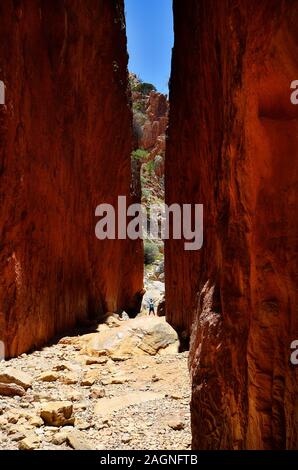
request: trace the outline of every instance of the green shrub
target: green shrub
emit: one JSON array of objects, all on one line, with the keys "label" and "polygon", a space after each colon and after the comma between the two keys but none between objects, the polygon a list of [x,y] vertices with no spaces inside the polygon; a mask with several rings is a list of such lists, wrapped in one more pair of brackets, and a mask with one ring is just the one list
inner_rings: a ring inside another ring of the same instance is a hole
[{"label": "green shrub", "polygon": [[142,177],[141,177],[142,193],[142,198],[148,200],[150,196],[150,190],[146,188],[143,187],[143,185],[147,183],[147,181],[142,179]]},{"label": "green shrub", "polygon": [[132,158],[136,160],[142,160],[146,158],[148,156],[149,152],[143,149],[138,149],[132,152]]},{"label": "green shrub", "polygon": [[145,102],[143,100],[141,101],[133,102],[133,106],[132,104],[133,110],[135,112],[139,112],[144,114],[146,110]]},{"label": "green shrub", "polygon": [[153,176],[152,175],[154,171],[154,161],[152,160],[148,162],[146,166],[146,170],[147,170],[149,176]]},{"label": "green shrub", "polygon": [[145,265],[149,265],[153,263],[156,259],[158,255],[159,251],[156,245],[150,240],[145,240],[144,243],[144,261]]},{"label": "green shrub", "polygon": [[142,93],[144,95],[149,95],[152,91],[156,91],[156,87],[150,83],[142,82],[140,83],[139,83],[133,87],[133,91]]}]

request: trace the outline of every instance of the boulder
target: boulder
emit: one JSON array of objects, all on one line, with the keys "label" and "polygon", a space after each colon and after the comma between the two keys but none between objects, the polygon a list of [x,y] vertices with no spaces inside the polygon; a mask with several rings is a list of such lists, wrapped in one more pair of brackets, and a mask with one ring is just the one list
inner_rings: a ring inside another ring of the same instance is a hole
[{"label": "boulder", "polygon": [[36,434],[32,432],[33,433],[28,434],[25,438],[19,441],[19,446],[18,444],[19,450],[35,450],[39,448],[40,446],[40,439]]},{"label": "boulder", "polygon": [[5,396],[21,396],[25,395],[26,392],[24,388],[20,386],[15,384],[1,383],[0,384],[0,395]]},{"label": "boulder", "polygon": [[170,420],[169,420],[167,424],[171,429],[179,431],[179,430],[183,430],[185,427],[185,423],[182,419],[178,418],[174,418]]},{"label": "boulder", "polygon": [[40,415],[46,425],[51,426],[60,426],[73,425],[75,420],[73,416],[73,407],[72,403],[67,401],[63,402],[62,400],[57,402],[50,402],[42,405],[42,407],[40,411]]},{"label": "boulder", "polygon": [[92,450],[92,448],[91,444],[87,441],[85,436],[83,432],[75,429],[67,433],[67,435],[66,442],[75,450]]},{"label": "boulder", "polygon": [[31,387],[33,379],[30,375],[21,371],[20,370],[9,367],[2,366],[0,369],[0,382],[2,383],[11,384],[15,384],[20,386],[24,389],[26,390]]},{"label": "boulder", "polygon": [[40,375],[37,378],[38,381],[49,382],[53,382],[57,380],[58,380],[59,376],[60,375],[55,372],[49,371],[45,371],[47,372],[44,372]]},{"label": "boulder", "polygon": [[116,329],[103,330],[88,337],[88,343],[85,345],[91,355],[93,350],[95,355],[99,351],[105,350],[106,354],[114,359],[118,358],[123,359],[138,355],[146,354],[153,355],[170,352],[169,353],[177,352],[179,345],[177,334],[173,328],[166,322],[164,318],[152,317],[146,317],[138,317],[128,322],[124,322]]}]

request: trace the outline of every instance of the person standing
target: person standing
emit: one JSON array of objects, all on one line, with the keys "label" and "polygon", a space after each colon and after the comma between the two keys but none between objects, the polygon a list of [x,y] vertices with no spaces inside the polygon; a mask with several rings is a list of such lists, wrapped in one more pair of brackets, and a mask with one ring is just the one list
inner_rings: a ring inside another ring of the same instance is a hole
[{"label": "person standing", "polygon": [[150,298],[148,302],[149,317],[152,312],[154,316],[155,314],[155,301],[152,300],[154,299]]}]

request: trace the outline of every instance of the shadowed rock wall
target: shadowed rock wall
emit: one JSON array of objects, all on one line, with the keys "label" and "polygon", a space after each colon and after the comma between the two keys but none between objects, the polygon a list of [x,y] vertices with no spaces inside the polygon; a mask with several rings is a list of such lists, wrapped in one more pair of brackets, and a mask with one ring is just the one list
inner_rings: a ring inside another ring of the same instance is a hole
[{"label": "shadowed rock wall", "polygon": [[0,338],[5,344],[7,356],[13,356],[43,344],[57,333],[87,319],[120,309],[136,313],[141,299],[138,293],[142,288],[143,253],[140,242],[125,241],[98,241],[95,236],[95,207],[102,202],[116,204],[118,195],[130,195],[130,155],[132,147],[132,118],[127,95],[127,58],[123,2],[119,0],[6,0],[0,3],[0,77],[6,85],[6,107],[0,107],[0,315]]},{"label": "shadowed rock wall", "polygon": [[166,158],[166,203],[204,203],[204,246],[200,252],[184,252],[183,241],[169,241],[166,245],[166,281],[167,319],[184,337],[191,334],[192,414],[193,447],[197,449],[278,449],[298,447],[297,368],[290,364],[290,343],[298,337],[297,291],[297,202],[298,108],[290,103],[290,83],[298,77],[298,31],[297,26],[298,4],[297,0],[248,0],[191,0],[184,2],[176,0],[174,4],[175,40],[170,96],[170,120]]}]

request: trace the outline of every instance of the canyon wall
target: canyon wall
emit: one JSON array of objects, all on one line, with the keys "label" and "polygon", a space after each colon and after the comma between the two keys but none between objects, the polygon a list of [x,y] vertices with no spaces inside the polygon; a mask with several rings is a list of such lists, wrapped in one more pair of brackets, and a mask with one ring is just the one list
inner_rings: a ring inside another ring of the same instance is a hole
[{"label": "canyon wall", "polygon": [[165,149],[165,135],[168,122],[168,112],[169,104],[166,95],[152,91],[148,98],[147,107],[145,111],[146,117],[147,118],[144,124],[142,137],[140,141],[140,147],[150,152],[149,159],[153,159],[158,155],[164,157]]},{"label": "canyon wall", "polygon": [[120,241],[98,241],[95,236],[95,209],[102,201],[116,205],[118,195],[127,195],[130,200],[130,156],[132,148],[132,117],[127,94],[127,59],[123,0],[6,0],[0,3],[0,78],[6,85],[6,106],[0,106],[0,304],[0,338],[5,344],[6,356],[13,356],[41,345],[61,331],[110,311],[124,310],[135,314],[139,309],[143,279],[143,252],[140,242]]},{"label": "canyon wall", "polygon": [[191,405],[193,442],[194,449],[298,449],[298,368],[290,363],[291,342],[298,338],[297,293],[297,201],[298,107],[290,103],[290,82],[298,79],[297,32],[298,1],[268,0],[200,0],[174,1],[175,37],[170,94],[170,120],[166,158],[166,203],[204,203],[204,246],[199,252],[185,252],[182,241],[166,242],[166,276],[167,318],[183,337],[191,336],[190,367],[192,378],[192,401]]}]

